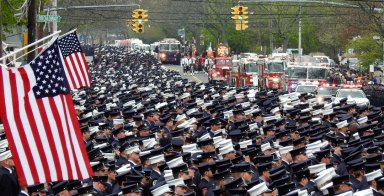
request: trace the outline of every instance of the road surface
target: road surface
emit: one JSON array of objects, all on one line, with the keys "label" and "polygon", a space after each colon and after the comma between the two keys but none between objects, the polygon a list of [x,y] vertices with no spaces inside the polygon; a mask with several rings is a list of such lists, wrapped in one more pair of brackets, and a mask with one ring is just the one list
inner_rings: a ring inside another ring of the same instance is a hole
[{"label": "road surface", "polygon": [[208,82],[208,78],[206,74],[202,72],[200,73],[196,73],[193,75],[183,75],[182,67],[178,65],[168,65],[164,64],[165,67],[171,70],[178,71],[182,77],[183,78],[185,78],[191,81],[202,82],[202,83],[206,83]]}]

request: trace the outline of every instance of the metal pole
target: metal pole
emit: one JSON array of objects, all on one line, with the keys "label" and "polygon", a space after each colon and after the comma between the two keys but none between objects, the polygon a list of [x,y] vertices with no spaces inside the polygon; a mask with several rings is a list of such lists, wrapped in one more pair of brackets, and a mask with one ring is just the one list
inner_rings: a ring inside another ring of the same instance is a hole
[{"label": "metal pole", "polygon": [[[53,16],[57,16],[57,0],[53,0],[52,2],[52,6],[54,9],[52,12],[52,13]],[[53,32],[56,32],[57,30],[57,20],[55,20],[52,24],[52,28]]]},{"label": "metal pole", "polygon": [[[30,0],[30,3],[28,9],[28,26],[27,24],[28,30],[28,43],[29,45],[34,42],[35,42],[36,34],[36,0]],[[27,59],[29,62],[35,59],[35,52],[32,52],[28,54],[28,58]],[[31,49],[32,51],[35,47],[33,44],[31,47]]]},{"label": "metal pole", "polygon": [[299,57],[302,56],[302,48],[301,50],[302,46],[301,34],[302,32],[301,33],[302,29],[301,13],[301,5],[299,8],[299,36],[298,34],[299,38],[298,43]]},{"label": "metal pole", "polygon": [[269,9],[270,14],[269,25],[270,30],[269,28],[270,34],[270,51],[271,49],[270,53],[273,53],[273,47],[274,49],[273,42],[273,34],[272,30],[273,26],[272,19],[272,1],[270,4],[270,11]]},{"label": "metal pole", "polygon": [[17,53],[22,52],[24,49],[29,48],[45,40],[53,37],[59,34],[62,31],[58,31],[54,33],[41,39],[34,42],[17,50],[13,51],[13,52],[8,54],[1,57],[0,60],[1,61],[7,58],[8,57],[12,56]]}]

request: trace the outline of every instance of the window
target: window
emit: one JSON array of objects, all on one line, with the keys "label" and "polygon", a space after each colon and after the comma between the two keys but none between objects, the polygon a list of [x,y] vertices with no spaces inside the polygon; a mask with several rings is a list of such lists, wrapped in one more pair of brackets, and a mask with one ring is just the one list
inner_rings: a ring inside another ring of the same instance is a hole
[{"label": "window", "polygon": [[179,44],[170,44],[170,50],[172,51],[179,50]]},{"label": "window", "polygon": [[327,79],[327,76],[328,70],[323,68],[308,68],[308,79]]},{"label": "window", "polygon": [[284,72],[284,66],[283,62],[272,62],[267,64],[267,68],[269,72]]},{"label": "window", "polygon": [[258,67],[256,63],[251,63],[244,65],[246,66],[245,69],[246,67],[246,72],[258,72]]},{"label": "window", "polygon": [[169,44],[160,44],[159,50],[166,51],[170,50],[169,49]]},{"label": "window", "polygon": [[292,67],[288,68],[288,78],[305,79],[306,79],[307,73],[307,68],[299,67]]}]

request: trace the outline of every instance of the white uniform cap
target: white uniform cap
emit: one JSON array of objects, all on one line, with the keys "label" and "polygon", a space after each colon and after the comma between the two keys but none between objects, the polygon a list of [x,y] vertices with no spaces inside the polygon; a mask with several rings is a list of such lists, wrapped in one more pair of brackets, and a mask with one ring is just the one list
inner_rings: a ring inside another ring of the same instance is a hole
[{"label": "white uniform cap", "polygon": [[91,126],[93,127],[89,127],[90,134],[92,134],[98,131],[99,131],[99,127],[97,126]]},{"label": "white uniform cap", "polygon": [[224,146],[220,148],[219,149],[221,155],[223,155],[227,154],[231,152],[235,152],[235,150],[232,145],[227,145],[225,146]]},{"label": "white uniform cap", "polygon": [[157,144],[159,143],[154,139],[156,138],[148,138],[150,139],[146,139],[141,142],[143,142],[143,146],[145,149],[149,149],[152,148]]},{"label": "white uniform cap", "polygon": [[213,140],[213,141],[215,148],[219,148],[220,146],[220,142],[224,140],[222,136],[217,136],[212,138]]},{"label": "white uniform cap", "polygon": [[355,192],[354,194],[353,192],[353,196],[374,196],[372,189],[368,188],[370,189],[367,189]]},{"label": "white uniform cap", "polygon": [[308,168],[310,172],[310,174],[315,174],[319,173],[324,170],[326,170],[326,164],[324,163],[320,163],[322,164],[319,164],[308,166]]},{"label": "white uniform cap", "polygon": [[287,195],[291,195],[304,196],[308,196],[309,195],[307,190],[305,189],[303,190],[295,190],[288,193]]},{"label": "white uniform cap", "polygon": [[293,146],[285,146],[287,147],[283,147],[279,148],[279,152],[281,156],[282,155],[288,153],[292,150],[293,150]]},{"label": "white uniform cap", "polygon": [[348,124],[347,120],[343,120],[345,121],[342,121],[336,124],[337,128],[340,128],[338,129],[348,126]]},{"label": "white uniform cap", "polygon": [[164,173],[164,177],[166,181],[166,182],[170,182],[169,181],[174,179],[174,177],[171,169],[170,172],[166,173]]},{"label": "white uniform cap", "polygon": [[320,192],[321,190],[324,195],[328,195],[329,194],[328,189],[328,188],[333,187],[333,182],[329,182],[331,183],[328,183],[322,187],[321,186],[320,190]]},{"label": "white uniform cap", "polygon": [[323,110],[323,115],[329,115],[333,113],[333,109],[331,108],[332,109]]},{"label": "white uniform cap", "polygon": [[270,111],[270,112],[274,114],[280,110],[280,108],[279,107],[275,107],[275,108]]},{"label": "white uniform cap", "polygon": [[209,133],[207,133],[205,134],[198,139],[199,141],[208,140],[206,139],[211,139],[211,137]]},{"label": "white uniform cap", "polygon": [[241,149],[247,148],[247,146],[252,145],[252,140],[247,140],[237,143],[239,144]]},{"label": "white uniform cap", "polygon": [[7,150],[1,153],[0,154],[0,161],[2,161],[12,158],[12,155],[10,150]]},{"label": "white uniform cap", "polygon": [[0,148],[7,148],[8,146],[8,140],[6,139],[2,140],[0,142]]},{"label": "white uniform cap", "polygon": [[265,192],[270,191],[266,185],[266,184],[267,183],[264,182],[260,183],[254,186],[250,189],[246,192],[248,192],[250,196],[256,196],[260,195]]},{"label": "white uniform cap", "polygon": [[183,120],[187,118],[185,114],[180,114],[182,115],[177,115],[175,119],[176,122]]},{"label": "white uniform cap", "polygon": [[159,103],[155,105],[155,109],[159,109],[164,107],[168,105],[168,103],[166,102],[162,102],[164,103]]},{"label": "white uniform cap", "polygon": [[252,130],[258,128],[258,127],[257,123],[252,123],[254,124],[249,124],[249,129]]},{"label": "white uniform cap", "polygon": [[179,156],[181,157],[178,157],[169,161],[170,162],[167,162],[168,167],[172,169],[173,168],[178,166],[184,163],[183,158],[184,157]]},{"label": "white uniform cap", "polygon": [[368,121],[368,117],[366,116],[358,119],[357,118],[357,123],[362,124],[367,122]]},{"label": "white uniform cap", "polygon": [[336,168],[330,167],[332,168],[329,168],[325,170],[324,170],[317,174],[317,176],[319,176],[325,174],[329,174],[332,178],[336,176],[337,176],[335,169]]},{"label": "white uniform cap", "polygon": [[86,114],[82,117],[84,118],[88,118],[93,116],[92,112],[90,112]]},{"label": "white uniform cap", "polygon": [[359,140],[360,138],[359,133],[357,132],[352,135],[355,140]]},{"label": "white uniform cap", "polygon": [[272,149],[272,148],[269,142],[266,143],[261,145],[261,151],[265,151],[266,150]]},{"label": "white uniform cap", "polygon": [[197,150],[197,144],[193,143],[194,144],[183,145],[182,147],[182,151],[185,153],[191,152],[195,150]]},{"label": "white uniform cap", "polygon": [[229,119],[232,115],[233,117],[233,111],[231,110],[227,111],[225,111],[223,112],[224,118],[225,118]]},{"label": "white uniform cap", "polygon": [[328,173],[325,173],[319,176],[315,179],[314,180],[315,184],[316,182],[317,187],[321,187],[327,183],[328,182],[332,180],[332,176]]},{"label": "white uniform cap", "polygon": [[136,153],[140,153],[141,152],[138,146],[132,146],[134,147],[130,147],[126,149],[127,153],[129,154]]},{"label": "white uniform cap", "polygon": [[185,93],[181,95],[180,98],[181,99],[187,98],[190,97],[190,93]]},{"label": "white uniform cap", "polygon": [[229,146],[227,145],[233,146],[232,140],[230,139],[224,139],[219,143],[219,147],[220,147]]},{"label": "white uniform cap", "polygon": [[368,182],[369,182],[375,179],[376,178],[381,177],[382,175],[382,173],[380,169],[366,174],[365,175],[366,177]]},{"label": "white uniform cap", "polygon": [[120,168],[116,170],[116,173],[119,175],[123,175],[129,173],[131,170],[131,168],[129,164],[128,164],[126,165],[125,165]]},{"label": "white uniform cap", "polygon": [[188,115],[190,115],[195,112],[197,112],[199,111],[195,108],[193,108],[189,110],[185,113]]},{"label": "white uniform cap", "polygon": [[170,189],[168,184],[164,184],[164,185],[157,188],[151,191],[152,195],[155,196],[160,196],[164,194],[165,193],[172,192],[171,189]]},{"label": "white uniform cap", "polygon": [[279,118],[279,116],[271,116],[269,117],[265,117],[262,119],[266,122],[271,121],[269,120],[274,120]]},{"label": "white uniform cap", "polygon": [[348,105],[355,104],[356,104],[356,101],[354,100],[348,99],[347,102]]},{"label": "white uniform cap", "polygon": [[290,110],[294,109],[294,106],[290,105],[284,105],[284,110]]},{"label": "white uniform cap", "polygon": [[113,153],[102,153],[103,157],[111,161],[115,160],[115,154]]},{"label": "white uniform cap", "polygon": [[124,123],[124,119],[113,119],[113,125],[120,125]]},{"label": "white uniform cap", "polygon": [[236,99],[240,99],[244,98],[244,95],[242,94],[236,94],[235,97]]},{"label": "white uniform cap", "polygon": [[160,162],[165,161],[164,155],[162,154],[160,155],[154,156],[149,158],[150,164],[155,164]]},{"label": "white uniform cap", "polygon": [[226,132],[226,130],[224,129],[220,129],[216,131],[212,131],[211,129],[211,131],[214,135],[214,136],[221,133],[225,134]]},{"label": "white uniform cap", "polygon": [[187,186],[182,178],[177,178],[179,179],[175,179],[168,181],[169,186],[182,187],[187,187]]},{"label": "white uniform cap", "polygon": [[316,110],[312,111],[312,115],[317,116],[315,115],[320,115],[322,112],[322,110],[320,109],[318,110]]},{"label": "white uniform cap", "polygon": [[332,103],[327,103],[329,104],[324,104],[324,110],[331,109],[332,109]]},{"label": "white uniform cap", "polygon": [[123,107],[127,107],[135,105],[135,100],[132,100],[123,104]]}]

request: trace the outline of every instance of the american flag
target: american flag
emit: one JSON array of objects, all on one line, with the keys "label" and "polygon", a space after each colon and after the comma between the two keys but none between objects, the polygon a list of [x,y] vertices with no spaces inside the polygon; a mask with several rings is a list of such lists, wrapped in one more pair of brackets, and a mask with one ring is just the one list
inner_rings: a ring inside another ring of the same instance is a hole
[{"label": "american flag", "polygon": [[58,42],[56,41],[34,60],[27,65],[17,68],[8,68],[1,67],[0,72],[0,113],[4,126],[6,134],[13,157],[21,186],[25,186],[40,183],[64,180],[77,179],[86,179],[93,175],[80,131],[80,127],[76,115],[73,104],[67,77],[64,71],[64,67],[60,58]]},{"label": "american flag", "polygon": [[64,67],[65,73],[71,90],[80,88],[85,87],[90,87],[90,80],[87,62],[86,62],[84,54],[81,49],[81,47],[75,32],[73,32],[63,37],[58,40],[59,47],[62,55],[61,57],[62,61],[65,66]]}]

